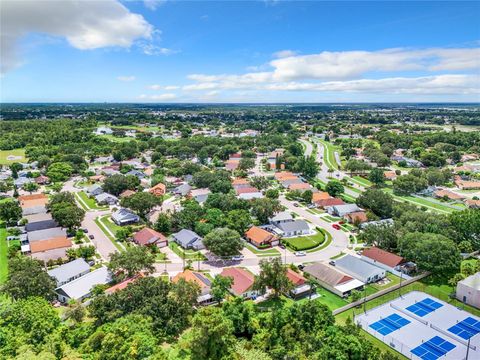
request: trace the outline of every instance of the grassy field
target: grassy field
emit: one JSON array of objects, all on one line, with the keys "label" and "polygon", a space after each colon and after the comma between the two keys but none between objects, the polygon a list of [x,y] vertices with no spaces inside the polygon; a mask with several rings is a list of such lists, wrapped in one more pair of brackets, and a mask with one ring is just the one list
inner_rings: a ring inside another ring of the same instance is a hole
[{"label": "grassy field", "polygon": [[[14,149],[12,150],[0,150],[0,165],[9,165],[15,162],[24,162],[26,161],[25,154],[25,149]],[[19,159],[11,160],[7,160],[7,157],[11,155],[20,157]]]},{"label": "grassy field", "polygon": [[[94,198],[90,198],[85,192],[82,191],[80,192],[75,193],[77,197],[81,199],[79,202],[85,210],[104,210],[109,208],[106,206],[98,206]],[[85,203],[86,207],[84,205]]]},{"label": "grassy field", "polygon": [[[426,198],[422,198],[411,196],[400,196],[393,194],[393,190],[390,188],[384,188],[383,190],[391,194],[395,200],[400,201],[405,201],[421,207],[424,207],[430,210],[440,212],[446,214],[453,213],[451,212],[457,211],[456,209],[434,202],[430,201]],[[462,207],[458,207],[458,211],[463,209]]]},{"label": "grassy field", "polygon": [[324,149],[323,159],[328,168],[331,169],[338,170],[338,165],[335,159],[335,151],[337,150],[335,146],[329,142],[323,140],[319,140],[319,142],[323,145]]},{"label": "grassy field", "polygon": [[248,243],[245,243],[245,247],[250,251],[260,257],[264,257],[279,256],[281,255],[279,251],[275,248],[269,248],[262,250],[259,249],[252,245]]},{"label": "grassy field", "polygon": [[7,237],[7,233],[6,228],[2,222],[0,225],[0,284],[3,284],[6,280],[8,273],[7,255],[8,251],[8,247],[6,237]]},{"label": "grassy field", "polygon": [[178,256],[187,260],[203,260],[206,258],[199,251],[191,250],[185,250],[181,248],[178,244],[170,240],[168,245],[171,250],[175,252]]},{"label": "grassy field", "polygon": [[132,138],[133,137],[118,137],[111,135],[98,135],[104,138],[106,138],[111,141],[114,142],[120,143],[124,142],[128,142],[136,139]]},{"label": "grassy field", "polygon": [[325,235],[320,232],[316,232],[315,234],[307,236],[302,236],[291,238],[285,238],[281,241],[288,247],[295,251],[308,250],[317,247],[325,241]]},{"label": "grassy field", "polygon": [[350,178],[349,179],[349,180],[361,186],[365,187],[369,187],[373,185],[373,183],[367,179],[364,178],[359,176],[354,176]]}]

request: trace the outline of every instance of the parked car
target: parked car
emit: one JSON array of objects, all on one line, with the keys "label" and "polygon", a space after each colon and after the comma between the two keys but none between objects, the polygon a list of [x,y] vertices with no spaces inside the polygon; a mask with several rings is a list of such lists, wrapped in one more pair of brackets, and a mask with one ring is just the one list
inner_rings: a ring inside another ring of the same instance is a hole
[{"label": "parked car", "polygon": [[305,265],[301,264],[299,266],[298,264],[298,269],[303,271],[303,270],[305,267]]},{"label": "parked car", "polygon": [[340,227],[340,225],[336,224],[332,224],[332,227],[337,230],[338,230],[342,229]]},{"label": "parked car", "polygon": [[345,221],[342,220],[337,223],[341,225],[345,224]]},{"label": "parked car", "polygon": [[294,253],[296,257],[297,256],[306,256],[306,252],[304,251],[298,251]]},{"label": "parked car", "polygon": [[299,207],[300,206],[299,203],[296,202],[292,205],[295,207]]},{"label": "parked car", "polygon": [[336,261],[332,260],[328,262],[330,263],[329,264],[333,266],[335,266],[335,262]]},{"label": "parked car", "polygon": [[89,235],[89,238],[93,240],[94,239],[94,235]]},{"label": "parked car", "polygon": [[89,232],[87,228],[82,228],[84,229],[81,229],[85,234]]},{"label": "parked car", "polygon": [[242,255],[235,255],[237,256],[233,256],[231,259],[231,260],[236,261],[240,261],[244,259],[244,256]]},{"label": "parked car", "polygon": [[278,246],[282,249],[285,249],[287,247],[282,243],[281,242]]}]

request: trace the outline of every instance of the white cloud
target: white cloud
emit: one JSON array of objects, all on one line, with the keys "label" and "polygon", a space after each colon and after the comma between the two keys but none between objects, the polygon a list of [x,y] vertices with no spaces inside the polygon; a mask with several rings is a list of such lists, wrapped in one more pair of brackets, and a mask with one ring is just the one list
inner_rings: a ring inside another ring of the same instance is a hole
[{"label": "white cloud", "polygon": [[149,95],[143,94],[138,97],[139,99],[149,101],[165,101],[172,100],[177,98],[177,95],[173,93],[165,93],[163,94]]},{"label": "white cloud", "polygon": [[278,58],[284,58],[293,56],[297,55],[297,52],[290,50],[283,50],[273,53],[273,57]]},{"label": "white cloud", "polygon": [[3,74],[23,63],[19,56],[18,42],[29,33],[39,33],[66,39],[72,47],[82,50],[87,50],[114,46],[127,48],[131,46],[135,40],[141,38],[150,39],[154,28],[141,15],[132,13],[117,0],[95,0],[91,1],[83,0],[79,1],[67,0],[58,1],[52,0],[23,0],[21,1],[0,1],[0,20],[2,24],[1,39],[1,70]]},{"label": "white cloud", "polygon": [[146,42],[144,43],[140,43],[139,46],[142,50],[144,54],[149,55],[170,55],[180,52],[177,50],[175,50],[159,46],[154,44],[150,42]]},{"label": "white cloud", "polygon": [[145,7],[153,11],[155,10],[166,2],[166,0],[144,0],[143,2]]},{"label": "white cloud", "polygon": [[163,85],[154,84],[147,87],[152,90],[168,90],[166,91],[176,90],[180,88],[180,86],[173,85],[161,86]]},{"label": "white cloud", "polygon": [[125,82],[130,82],[135,80],[137,78],[134,76],[119,76],[118,75],[117,80]]}]

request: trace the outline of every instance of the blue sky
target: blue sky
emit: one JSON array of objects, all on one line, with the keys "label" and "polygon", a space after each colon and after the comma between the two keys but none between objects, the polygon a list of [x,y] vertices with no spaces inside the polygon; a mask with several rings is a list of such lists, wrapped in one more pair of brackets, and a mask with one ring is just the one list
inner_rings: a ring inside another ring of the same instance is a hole
[{"label": "blue sky", "polygon": [[359,2],[303,2],[261,1],[257,2],[145,1],[61,1],[18,2],[7,0],[2,2],[2,55],[1,102],[310,102],[439,101],[480,101],[480,2],[395,2],[391,1]]}]

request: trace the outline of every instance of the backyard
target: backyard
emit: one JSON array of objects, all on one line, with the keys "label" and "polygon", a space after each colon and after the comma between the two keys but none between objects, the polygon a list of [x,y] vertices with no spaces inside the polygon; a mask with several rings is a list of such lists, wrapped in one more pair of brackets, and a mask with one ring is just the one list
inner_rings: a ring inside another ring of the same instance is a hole
[{"label": "backyard", "polygon": [[316,233],[312,235],[295,237],[291,238],[283,238],[281,242],[291,249],[295,251],[307,250],[312,249],[322,244],[325,240],[325,236],[321,231],[316,231]]},{"label": "backyard", "polygon": [[[26,158],[25,157],[25,149],[14,149],[12,150],[0,150],[0,165],[9,165],[16,162],[25,162]],[[10,160],[6,159],[10,156],[16,157],[14,159]]]}]

